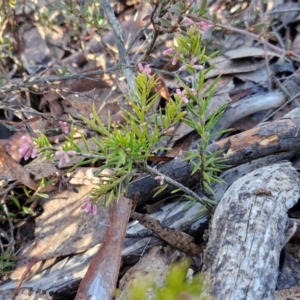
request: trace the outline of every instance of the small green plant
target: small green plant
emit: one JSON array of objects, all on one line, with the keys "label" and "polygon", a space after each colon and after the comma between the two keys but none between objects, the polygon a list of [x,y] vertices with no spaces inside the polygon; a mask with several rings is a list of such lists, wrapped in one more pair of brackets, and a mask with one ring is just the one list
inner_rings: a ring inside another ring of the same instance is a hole
[{"label": "small green plant", "polygon": [[[218,53],[215,52],[207,56],[205,47],[201,47],[201,35],[198,34],[196,26],[192,26],[187,31],[185,35],[180,35],[177,41],[178,46],[173,49],[174,54],[173,59],[181,60],[183,65],[182,69],[186,70],[195,76],[190,88],[178,76],[178,79],[181,83],[184,90],[176,93],[174,97],[190,99],[190,101],[186,101],[187,105],[187,114],[183,121],[197,132],[201,139],[197,146],[197,151],[187,151],[187,155],[185,159],[190,161],[195,165],[192,174],[196,172],[200,172],[200,185],[202,192],[210,197],[215,195],[211,187],[213,182],[221,183],[222,181],[218,176],[219,172],[226,167],[224,159],[220,157],[220,152],[210,152],[208,148],[210,140],[214,137],[223,134],[226,130],[217,132],[212,135],[212,131],[222,115],[227,105],[227,104],[222,105],[208,116],[208,109],[215,91],[216,85],[219,78],[216,78],[212,84],[204,91],[205,76],[212,68],[205,68],[205,63]],[[186,196],[193,202],[196,200],[190,196]],[[195,69],[203,70],[196,74]],[[192,21],[188,19],[186,22],[190,24]],[[212,202],[207,197],[206,202]],[[208,29],[211,26],[206,25]]]},{"label": "small green plant", "polygon": [[[190,87],[182,81],[178,75],[177,77],[184,90],[177,89],[174,97],[183,99],[181,100],[187,104],[187,114],[183,120],[186,124],[193,128],[199,135],[201,139],[197,146],[197,151],[187,151],[185,159],[193,163],[194,167],[192,174],[200,172],[200,187],[203,193],[206,197],[202,200],[208,205],[213,205],[217,204],[210,198],[214,198],[214,192],[211,187],[212,182],[223,183],[218,175],[222,169],[226,168],[225,160],[221,157],[220,152],[213,152],[209,151],[209,144],[212,138],[227,132],[226,130],[213,133],[212,132],[216,124],[222,115],[227,105],[226,103],[208,115],[209,106],[213,97],[217,83],[220,78],[216,78],[212,84],[204,90],[205,76],[211,69],[206,67],[206,62],[217,54],[216,52],[207,55],[201,39],[201,35],[198,31],[200,27],[203,30],[209,30],[213,25],[208,22],[202,22],[196,23],[188,18],[184,18],[184,22],[190,26],[188,30],[183,34],[179,35],[175,47],[165,50],[165,53],[173,57],[174,64],[181,60],[181,65],[180,71],[187,71],[194,76]],[[189,206],[195,203],[198,200],[193,196],[189,195],[185,195],[190,201]],[[203,206],[198,216],[206,213],[207,207]]]},{"label": "small green plant", "polygon": [[[208,149],[210,139],[214,136],[211,132],[223,112],[225,104],[209,115],[206,113],[214,93],[217,79],[207,89],[203,91],[205,74],[210,70],[205,66],[206,62],[217,53],[206,55],[206,49],[202,45],[201,36],[196,27],[192,27],[178,37],[177,46],[166,50],[165,54],[172,56],[175,63],[180,60],[182,64],[181,70],[186,70],[193,75],[194,80],[191,87],[187,85],[178,77],[183,89],[177,89],[174,97],[166,102],[165,108],[160,108],[158,113],[153,114],[152,110],[154,105],[159,99],[159,92],[152,93],[157,83],[157,77],[151,74],[151,68],[147,65],[139,65],[139,72],[135,79],[135,96],[126,97],[131,109],[123,109],[123,117],[126,121],[126,125],[112,123],[108,117],[108,126],[103,123],[94,108],[91,118],[81,118],[88,127],[99,135],[92,139],[99,149],[93,152],[89,150],[88,142],[82,134],[82,139],[86,149],[81,149],[73,138],[78,129],[74,126],[70,126],[70,136],[59,151],[51,147],[45,135],[41,134],[34,142],[47,159],[52,159],[55,153],[59,158],[59,167],[64,163],[69,161],[69,156],[78,155],[83,155],[81,162],[72,167],[71,171],[80,165],[102,160],[103,162],[99,169],[100,183],[92,192],[89,198],[84,199],[83,209],[89,212],[96,213],[96,203],[103,200],[108,205],[125,193],[136,170],[149,171],[147,161],[159,148],[157,144],[168,135],[168,130],[179,122],[184,122],[197,131],[201,138],[197,151],[189,151],[185,159],[190,161],[195,165],[193,173],[200,172],[200,185],[203,193],[209,196],[202,199],[197,198],[195,193],[185,196],[192,202],[199,201],[210,206],[216,203],[211,198],[214,194],[210,185],[214,182],[221,182],[217,174],[224,167],[223,160],[218,157],[219,153],[211,153]],[[32,142],[25,140],[27,144],[22,153],[28,157],[37,154],[32,147]],[[159,177],[162,185],[164,180],[163,175]],[[168,185],[164,185],[157,191],[160,192]],[[175,183],[176,186],[182,189],[180,185]],[[66,123],[64,130],[68,130]],[[156,172],[152,168],[151,173]],[[167,183],[171,182],[166,179]]]},{"label": "small green plant", "polygon": [[183,262],[175,264],[171,267],[166,276],[165,285],[161,287],[155,281],[154,274],[151,278],[151,274],[147,276],[139,278],[133,282],[131,287],[128,293],[127,300],[145,300],[149,299],[156,300],[208,300],[212,298],[207,295],[204,295],[203,292],[205,287],[204,283],[204,277],[200,275],[197,275],[190,279],[187,279],[187,274],[189,265],[187,261],[183,261]]}]

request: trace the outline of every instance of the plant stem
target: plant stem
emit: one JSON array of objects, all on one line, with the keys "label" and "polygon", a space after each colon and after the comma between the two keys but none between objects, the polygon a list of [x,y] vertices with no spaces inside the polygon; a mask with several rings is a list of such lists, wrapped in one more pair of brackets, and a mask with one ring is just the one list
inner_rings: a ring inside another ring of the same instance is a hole
[{"label": "plant stem", "polygon": [[180,189],[188,195],[193,197],[196,201],[201,203],[201,204],[205,205],[205,201],[198,195],[194,192],[185,186],[176,181],[155,169],[147,165],[146,167],[146,171],[153,175],[159,176],[163,177],[166,182]]},{"label": "plant stem", "polygon": [[111,7],[110,1],[106,0],[101,0],[101,3],[106,15],[107,15],[107,20],[110,25],[111,26],[114,33],[117,46],[119,52],[120,62],[124,61],[126,67],[123,70],[125,76],[127,81],[129,93],[132,97],[134,97],[136,93],[135,89],[134,80],[134,75],[131,69],[130,68],[130,61],[128,56],[126,50],[119,23],[116,18],[113,10]]}]

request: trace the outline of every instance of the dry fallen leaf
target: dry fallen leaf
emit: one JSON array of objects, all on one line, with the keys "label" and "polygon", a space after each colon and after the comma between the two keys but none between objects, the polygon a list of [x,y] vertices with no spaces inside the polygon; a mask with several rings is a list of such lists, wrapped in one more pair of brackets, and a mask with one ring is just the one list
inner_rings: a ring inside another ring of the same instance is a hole
[{"label": "dry fallen leaf", "polygon": [[219,56],[214,58],[209,61],[209,64],[213,66],[213,69],[207,73],[205,77],[207,78],[211,78],[217,76],[221,74],[228,74],[241,73],[254,71],[260,68],[265,64],[265,60],[263,59],[253,61],[252,59],[241,59],[231,60],[228,58],[224,56]]},{"label": "dry fallen leaf", "polygon": [[280,57],[280,54],[267,50],[269,51],[265,51],[263,48],[255,47],[241,47],[231,50],[230,50],[224,53],[225,56],[231,59],[250,58],[256,57],[275,56]]},{"label": "dry fallen leaf", "polygon": [[107,224],[107,210],[101,205],[98,206],[98,213],[94,216],[89,215],[81,210],[82,199],[89,194],[94,185],[87,185],[77,186],[78,193],[71,192],[67,190],[60,192],[53,192],[49,193],[49,198],[40,200],[44,211],[36,220],[35,236],[36,241],[33,247],[29,248],[26,253],[20,255],[17,263],[17,267],[10,277],[18,280],[30,262],[34,260],[39,261],[45,260],[49,258],[57,257],[82,252],[103,241],[104,236]]},{"label": "dry fallen leaf", "polygon": [[264,66],[253,72],[247,73],[249,72],[245,73],[235,74],[235,77],[240,79],[243,81],[251,81],[261,85],[266,84],[267,84],[268,80],[268,75],[269,77],[273,76],[273,73],[271,69],[269,76],[268,73],[266,66]]},{"label": "dry fallen leaf", "polygon": [[37,28],[33,27],[23,33],[23,39],[24,43],[23,46],[23,50],[21,53],[21,57],[24,64],[29,65],[34,65],[32,66],[43,64],[50,61],[51,59],[51,54],[50,50],[47,45],[46,41],[42,38]]},{"label": "dry fallen leaf", "polygon": [[[92,111],[94,104],[97,111],[103,106],[99,113],[101,120],[105,123],[108,117],[108,114],[112,115],[117,114],[120,110],[119,101],[122,96],[118,93],[116,91],[112,92],[110,88],[104,88],[100,89],[95,89],[88,92],[81,93],[80,95],[71,94],[65,97],[64,101],[61,101],[65,112],[69,114],[75,118],[79,118],[79,115],[89,118]],[[109,97],[110,101],[107,103],[103,102]],[[114,101],[112,100],[117,99]]]}]

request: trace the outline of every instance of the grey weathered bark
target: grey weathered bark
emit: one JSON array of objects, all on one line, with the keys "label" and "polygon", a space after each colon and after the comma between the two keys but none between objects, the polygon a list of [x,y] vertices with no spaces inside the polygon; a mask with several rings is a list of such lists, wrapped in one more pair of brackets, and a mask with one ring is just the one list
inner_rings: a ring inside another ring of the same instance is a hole
[{"label": "grey weathered bark", "polygon": [[[57,293],[64,291],[76,290],[78,285],[79,280],[83,277],[90,263],[92,258],[98,250],[99,245],[96,246],[82,254],[74,255],[73,257],[64,259],[52,267],[23,282],[22,287],[32,288],[36,290],[42,287],[42,290],[46,292]],[[198,220],[194,220],[202,205],[197,203],[188,209],[182,209],[188,202],[175,202],[163,206],[159,212],[153,213],[150,216],[160,221],[163,225],[180,230],[187,230],[191,228],[195,230],[199,228],[200,224],[206,222],[206,218]],[[220,184],[215,187],[216,191],[216,200],[220,201],[226,189],[235,181],[242,176],[258,168],[266,165],[275,163],[283,159],[289,159],[288,155],[293,153],[278,153],[278,154],[259,159],[227,171],[221,175],[226,184]],[[160,244],[161,241],[152,237],[147,237],[143,238],[126,238],[125,241],[122,254],[125,255],[143,253],[156,244]],[[127,233],[132,234],[138,234],[146,231],[142,225],[133,222],[127,227]],[[16,284],[16,281],[12,281],[0,286],[0,299],[3,294],[11,293]]]},{"label": "grey weathered bark", "polygon": [[240,120],[245,117],[257,112],[266,111],[270,109],[275,109],[283,105],[286,101],[286,96],[282,92],[278,91],[270,92],[264,94],[260,94],[248,97],[232,103],[228,106],[222,117],[218,123],[215,127],[213,131],[216,132],[225,129],[230,128],[236,121]]},{"label": "grey weathered bark", "polygon": [[207,291],[216,299],[225,300],[230,299],[234,300],[243,299],[273,299],[278,275],[280,252],[285,241],[286,227],[288,223],[287,210],[298,201],[300,194],[300,186],[297,172],[288,161],[280,164],[276,164],[255,170],[235,182],[225,193],[215,212],[211,226],[209,240],[205,253],[203,270],[206,274],[206,280],[210,287]]},{"label": "grey weathered bark", "polygon": [[[275,154],[291,152],[300,148],[300,116],[282,118],[277,120],[252,129],[239,134],[234,135],[211,144],[208,149],[211,151],[222,151],[221,155],[225,158],[229,168],[231,168],[264,157]],[[183,161],[179,159],[175,159],[171,161],[159,166],[159,171],[169,177],[188,187],[195,186],[200,180],[197,172],[192,176],[190,176],[195,165],[187,161]],[[159,184],[151,175],[145,174],[131,183],[127,197],[132,199],[136,199],[139,204],[143,204],[152,199],[155,189]],[[166,192],[170,192],[171,188]]]},{"label": "grey weathered bark", "polygon": [[[240,176],[259,166],[277,162],[283,159],[291,159],[300,145],[300,117],[292,117],[280,119],[262,126],[222,140],[210,145],[210,150],[223,150],[225,159],[226,157],[231,168],[246,162],[250,162],[246,168],[238,168],[227,173],[226,182],[230,183],[236,179],[236,175]],[[89,252],[83,255],[85,262],[81,262],[80,256],[75,256],[73,260],[68,265],[58,266],[57,272],[50,271],[28,282],[24,282],[23,286],[38,288],[42,285],[46,291],[54,291],[76,283],[83,275],[82,271],[85,270],[93,252]],[[186,204],[182,203],[180,207],[174,207],[168,211],[163,211],[158,215],[153,216],[163,221],[163,225],[172,227],[178,229],[185,229],[189,228],[194,217],[201,207],[198,203],[186,212],[181,209]],[[191,176],[190,175],[193,168],[193,164],[176,159],[161,166],[159,170],[169,176],[177,180],[188,187],[194,186],[199,180],[199,175]],[[129,194],[129,198],[136,199],[139,204],[145,203],[152,198],[154,188],[158,186],[158,182],[149,174],[134,181],[130,184]],[[139,251],[153,244],[153,240],[145,239],[128,239],[125,243],[123,254],[127,254]],[[2,285],[1,289],[5,290],[14,287],[15,282],[11,282],[10,284]],[[217,200],[221,197],[224,190],[221,186],[217,188]],[[65,274],[65,280],[56,280],[61,274]],[[49,279],[49,272],[52,272],[53,279]],[[256,158],[260,158],[259,162],[255,163]],[[58,284],[53,284],[54,280]],[[78,262],[74,262],[77,258]]]}]

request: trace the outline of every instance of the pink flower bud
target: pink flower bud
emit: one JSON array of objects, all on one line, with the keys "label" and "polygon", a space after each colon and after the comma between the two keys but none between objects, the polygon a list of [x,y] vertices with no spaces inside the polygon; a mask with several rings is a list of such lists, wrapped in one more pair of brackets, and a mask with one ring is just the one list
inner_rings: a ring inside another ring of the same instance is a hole
[{"label": "pink flower bud", "polygon": [[69,124],[67,122],[59,121],[59,123],[63,132],[66,134],[69,132]]},{"label": "pink flower bud", "polygon": [[143,72],[144,68],[142,64],[140,63],[139,62],[138,67],[139,71],[142,72]]},{"label": "pink flower bud", "polygon": [[83,200],[82,198],[83,205],[82,203],[81,209],[88,213],[93,214],[91,215],[96,215],[97,213],[97,206],[92,199],[88,196],[86,196]]},{"label": "pink flower bud", "polygon": [[165,55],[170,54],[172,53],[174,49],[173,48],[169,48],[163,51],[164,56]]},{"label": "pink flower bud", "polygon": [[22,136],[22,138],[21,138],[23,142],[24,143],[20,146],[19,150],[19,154],[20,158],[24,158],[24,160],[28,160],[31,156],[31,158],[35,158],[37,155],[37,149],[36,149],[34,144],[32,140],[27,136]]},{"label": "pink flower bud", "polygon": [[182,97],[181,99],[184,104],[186,104],[190,101],[185,97]]},{"label": "pink flower bud", "polygon": [[91,208],[90,212],[92,215],[96,215],[97,213],[97,207],[94,203],[92,206],[92,210]]},{"label": "pink flower bud", "polygon": [[37,155],[37,149],[35,148],[33,148],[31,152],[31,158],[35,158]]},{"label": "pink flower bud", "polygon": [[61,150],[57,151],[56,151],[55,155],[59,157],[60,157],[58,164],[58,167],[61,167],[62,165],[70,162],[70,158],[69,155],[71,156],[76,154],[76,152],[72,150],[66,151],[68,152]]},{"label": "pink flower bud", "polygon": [[72,150],[70,150],[66,152],[68,155],[72,156],[76,155],[76,151]]},{"label": "pink flower bud", "polygon": [[178,59],[176,57],[172,59],[172,65],[176,65],[178,61]]},{"label": "pink flower bud", "polygon": [[211,27],[212,27],[212,24],[208,22],[204,21],[203,21],[199,22],[199,23],[204,31],[205,31]]},{"label": "pink flower bud", "polygon": [[161,186],[162,185],[164,184],[164,177],[162,176],[158,176],[154,177],[155,180],[159,180]]},{"label": "pink flower bud", "polygon": [[182,91],[180,89],[176,89],[176,93],[179,95],[182,95]]},{"label": "pink flower bud", "polygon": [[151,69],[149,65],[147,64],[146,66],[145,64],[144,71],[149,77],[151,74]]},{"label": "pink flower bud", "polygon": [[195,22],[191,19],[187,17],[184,17],[183,21],[187,23],[189,25],[193,25],[194,23]]},{"label": "pink flower bud", "polygon": [[81,207],[81,209],[88,213],[89,212],[90,212],[91,207],[91,203],[84,203]]},{"label": "pink flower bud", "polygon": [[151,75],[151,69],[149,65],[147,64],[144,68],[142,64],[138,64],[139,71],[142,73],[148,74],[146,75],[149,76]]},{"label": "pink flower bud", "polygon": [[176,93],[180,98],[182,102],[186,104],[187,103],[189,102],[187,96],[186,92],[185,90],[181,91],[180,89],[176,89]]},{"label": "pink flower bud", "polygon": [[55,155],[60,157],[61,156],[65,153],[63,150],[59,150],[55,152]]},{"label": "pink flower bud", "polygon": [[20,139],[22,139],[24,143],[31,144],[32,144],[32,140],[27,136],[22,136],[22,138]]},{"label": "pink flower bud", "polygon": [[179,71],[185,71],[187,69],[186,66],[181,66],[179,69]]}]

